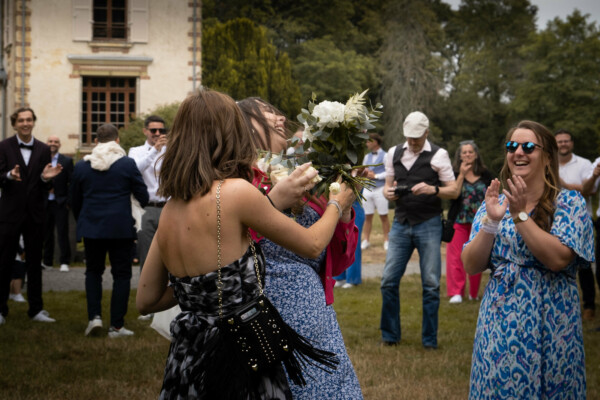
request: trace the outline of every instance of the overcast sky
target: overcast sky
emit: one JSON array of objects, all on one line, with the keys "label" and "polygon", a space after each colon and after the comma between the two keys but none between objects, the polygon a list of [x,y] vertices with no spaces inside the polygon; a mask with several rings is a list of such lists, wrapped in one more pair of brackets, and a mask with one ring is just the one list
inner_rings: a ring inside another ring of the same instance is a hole
[{"label": "overcast sky", "polygon": [[[600,0],[530,0],[530,2],[538,7],[537,20],[538,29],[544,29],[548,21],[553,19],[557,16],[563,20],[575,10],[573,9],[577,9],[584,14],[590,14],[587,22],[596,22],[597,27],[599,25],[600,17]],[[460,0],[443,0],[456,10],[461,2]]]}]

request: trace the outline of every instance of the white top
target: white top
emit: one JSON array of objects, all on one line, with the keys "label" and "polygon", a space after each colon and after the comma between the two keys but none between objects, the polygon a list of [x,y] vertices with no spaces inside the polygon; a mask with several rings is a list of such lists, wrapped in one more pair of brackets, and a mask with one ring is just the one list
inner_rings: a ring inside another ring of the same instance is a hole
[{"label": "white top", "polygon": [[[563,165],[559,163],[559,176],[566,184],[572,184],[581,185],[586,179],[592,175],[593,171],[592,163],[588,160],[579,156],[572,154],[571,160]],[[591,200],[588,196],[586,200],[588,212],[592,216]]]},{"label": "white top", "polygon": [[[51,161],[52,167],[56,167],[58,163],[58,157],[59,153],[57,152],[53,157],[52,155]],[[55,196],[54,191],[50,191],[48,196],[48,200],[53,201],[51,200],[55,200]]]},{"label": "white top", "polygon": [[128,156],[134,159],[135,162],[142,175],[144,181],[148,189],[149,199],[150,202],[163,202],[167,200],[163,197],[156,196],[159,185],[158,180],[158,176],[162,162],[162,158],[157,162],[158,158],[166,151],[166,146],[163,146],[160,152],[158,151],[146,141],[144,145],[130,148]]},{"label": "white top", "polygon": [[[589,170],[589,172],[584,179],[588,179],[592,177],[593,173],[594,170],[597,165],[600,164],[600,157],[598,157],[591,166]],[[594,183],[594,192],[597,192],[598,188],[600,184],[600,177],[598,177]],[[597,216],[600,217],[600,206],[597,210]],[[589,203],[588,206],[589,208]]]},{"label": "white top", "polygon": [[[439,180],[442,182],[451,182],[455,180],[455,177],[448,152],[441,147],[433,156],[430,163],[432,169],[438,173]],[[401,160],[404,167],[408,170],[412,167],[419,156],[424,151],[431,151],[431,146],[430,141],[426,140],[423,147],[419,153],[414,153],[408,148],[408,144],[406,141],[402,147],[406,149],[403,154]],[[386,177],[394,177],[395,175],[394,167],[393,163],[395,151],[397,146],[393,146],[388,150],[387,157],[385,161],[386,173]]]},{"label": "white top", "polygon": [[[26,166],[28,166],[32,152],[32,150],[27,148],[24,148],[20,147],[20,149],[19,149],[21,153]],[[28,143],[23,142],[16,134],[18,144],[32,145],[31,146],[34,144],[34,140],[33,135],[31,139]],[[10,180],[14,180],[14,179],[11,174],[12,168],[14,168],[14,166],[12,166],[12,167],[7,173],[6,177]]]}]

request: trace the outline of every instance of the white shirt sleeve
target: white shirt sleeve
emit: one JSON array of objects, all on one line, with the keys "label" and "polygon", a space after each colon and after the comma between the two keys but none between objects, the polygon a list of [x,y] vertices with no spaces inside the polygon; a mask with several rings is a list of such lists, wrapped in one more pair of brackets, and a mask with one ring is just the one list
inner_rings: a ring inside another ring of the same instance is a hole
[{"label": "white shirt sleeve", "polygon": [[128,156],[133,158],[139,170],[143,173],[148,167],[153,166],[157,157],[159,153],[153,146],[150,150],[145,149],[145,144],[141,146],[135,147],[130,148]]},{"label": "white shirt sleeve", "polygon": [[451,182],[455,180],[455,176],[453,171],[452,166],[448,152],[444,149],[440,148],[434,155],[431,160],[431,166],[433,170],[437,172],[439,177],[440,181],[445,182]]},{"label": "white shirt sleeve", "polygon": [[[587,172],[584,177],[584,181],[592,177],[593,176],[593,172],[595,168],[600,162],[600,157],[599,156],[594,162],[587,171]],[[594,191],[595,193],[598,189],[600,182],[600,177],[598,178],[597,178],[594,184]]]},{"label": "white shirt sleeve", "polygon": [[394,177],[395,175],[393,162],[395,150],[396,150],[397,146],[392,146],[388,151],[386,155],[386,158],[384,158],[385,172],[385,177]]}]

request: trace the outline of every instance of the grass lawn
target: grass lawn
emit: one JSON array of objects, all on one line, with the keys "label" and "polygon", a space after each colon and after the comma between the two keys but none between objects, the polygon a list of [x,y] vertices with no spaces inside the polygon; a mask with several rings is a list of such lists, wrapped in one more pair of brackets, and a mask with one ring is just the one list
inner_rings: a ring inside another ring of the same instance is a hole
[{"label": "grass lawn", "polygon": [[[27,305],[11,303],[11,312],[7,324],[0,328],[0,399],[147,399],[157,398],[161,386],[163,370],[169,343],[148,327],[149,323],[137,320],[133,301],[136,291],[132,291],[129,315],[126,320],[126,326],[136,332],[131,338],[107,339],[106,330],[101,337],[84,337],[83,332],[86,326],[86,304],[84,292],[45,292],[46,307],[59,322],[53,324],[31,323],[26,315]],[[444,298],[440,307],[439,347],[438,351],[425,351],[421,345],[421,290],[419,277],[414,275],[403,278],[401,289],[403,342],[395,348],[379,347],[379,317],[381,302],[378,280],[367,280],[364,284],[349,290],[336,290],[335,306],[349,352],[366,399],[465,399],[468,394],[470,364],[473,338],[479,302],[466,302],[451,307]],[[585,323],[584,330],[587,365],[588,399],[600,399],[600,333],[588,332],[595,324]],[[105,292],[103,305],[106,315],[109,307],[110,292]]]}]

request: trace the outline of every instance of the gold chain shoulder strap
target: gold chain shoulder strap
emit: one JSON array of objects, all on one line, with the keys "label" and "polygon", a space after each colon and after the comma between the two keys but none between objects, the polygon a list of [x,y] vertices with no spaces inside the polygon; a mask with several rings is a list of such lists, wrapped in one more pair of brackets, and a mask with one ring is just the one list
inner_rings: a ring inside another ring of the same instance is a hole
[{"label": "gold chain shoulder strap", "polygon": [[[224,181],[220,180],[217,186],[216,194],[217,224],[217,254],[218,280],[216,285],[218,290],[219,317],[221,320],[223,316],[222,303],[222,293],[223,285],[221,277],[221,261],[222,263],[221,254],[221,211],[220,196],[221,186]],[[257,283],[259,290],[259,294],[263,296],[263,289],[260,278],[260,274],[254,242],[249,232],[247,234],[252,252],[257,279]]]}]

